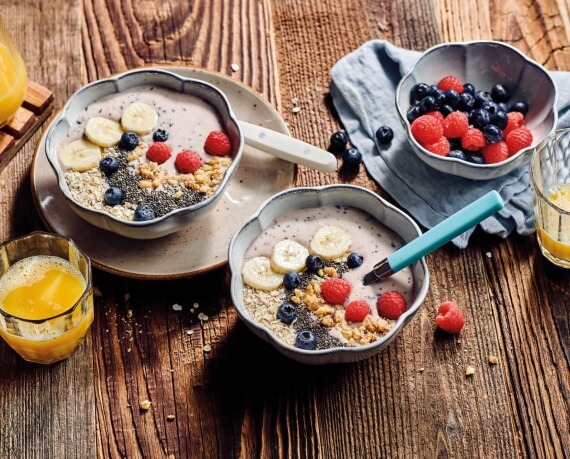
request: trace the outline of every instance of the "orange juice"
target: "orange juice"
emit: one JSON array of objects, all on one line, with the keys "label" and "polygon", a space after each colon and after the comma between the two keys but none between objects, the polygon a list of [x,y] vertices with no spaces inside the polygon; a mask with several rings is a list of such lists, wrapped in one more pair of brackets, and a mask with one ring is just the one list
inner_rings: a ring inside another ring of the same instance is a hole
[{"label": "orange juice", "polygon": [[[564,214],[551,207],[544,205],[540,207],[540,212],[537,216],[537,231],[539,243],[542,249],[547,251],[551,255],[561,260],[570,260],[570,214]],[[547,191],[546,196],[550,202],[565,212],[570,213],[570,184],[558,185]]]},{"label": "orange juice", "polygon": [[25,95],[27,80],[27,75],[24,63],[18,51],[9,43],[0,43],[0,126],[4,125],[15,113],[21,105]]},{"label": "orange juice", "polygon": [[13,264],[0,279],[0,305],[6,324],[0,328],[0,334],[8,344],[26,360],[42,363],[47,363],[67,357],[72,354],[93,321],[93,301],[91,292],[86,292],[87,282],[80,272],[66,260],[55,256],[40,255],[22,259]]}]

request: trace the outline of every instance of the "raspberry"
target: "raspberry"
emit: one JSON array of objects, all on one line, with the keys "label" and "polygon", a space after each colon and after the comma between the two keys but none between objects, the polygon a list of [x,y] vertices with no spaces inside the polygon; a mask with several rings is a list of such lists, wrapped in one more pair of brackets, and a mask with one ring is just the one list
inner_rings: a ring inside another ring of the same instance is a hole
[{"label": "raspberry", "polygon": [[361,300],[351,301],[347,306],[345,312],[345,320],[352,322],[362,322],[369,313],[370,315],[370,306],[365,301]]},{"label": "raspberry", "polygon": [[503,130],[503,134],[505,138],[512,130],[525,126],[524,125],[524,116],[521,112],[514,111],[507,113],[507,126]]},{"label": "raspberry", "polygon": [[462,83],[457,77],[450,75],[444,77],[438,82],[437,87],[443,91],[451,90],[455,90],[456,92],[460,94],[464,91],[464,87]]},{"label": "raspberry", "polygon": [[508,147],[509,153],[511,156],[513,155],[522,149],[527,147],[532,144],[533,136],[530,130],[524,127],[521,127],[510,131],[506,138],[506,143]]},{"label": "raspberry", "polygon": [[204,148],[205,152],[211,155],[216,156],[226,156],[230,154],[231,150],[231,143],[229,138],[224,132],[220,131],[211,131],[205,141]]},{"label": "raspberry", "polygon": [[197,170],[202,166],[202,161],[199,155],[195,152],[191,150],[184,150],[177,154],[175,161],[175,166],[178,171],[183,174],[193,173]]},{"label": "raspberry", "polygon": [[474,128],[470,128],[461,138],[461,145],[463,149],[471,151],[477,151],[483,148],[486,144],[484,136],[481,130]]},{"label": "raspberry", "polygon": [[435,321],[437,326],[444,331],[454,334],[460,332],[464,326],[465,322],[465,319],[461,310],[455,302],[447,301],[440,304]]},{"label": "raspberry", "polygon": [[442,156],[447,156],[450,151],[450,143],[446,137],[443,136],[435,142],[431,144],[423,145],[425,149],[435,154]]},{"label": "raspberry", "polygon": [[172,152],[170,147],[166,144],[162,142],[156,142],[149,147],[146,153],[147,160],[161,164],[168,160],[171,156]]},{"label": "raspberry", "polygon": [[443,122],[444,117],[442,113],[438,111],[432,111],[427,113],[426,114],[426,115],[435,117],[437,119],[441,122],[442,120]]},{"label": "raspberry", "polygon": [[443,129],[441,123],[438,118],[428,115],[423,115],[414,120],[411,126],[411,132],[414,138],[421,144],[431,144],[439,140],[443,135]]},{"label": "raspberry", "polygon": [[341,278],[327,278],[321,285],[321,293],[326,302],[332,304],[343,304],[346,300],[350,293],[352,288],[351,284],[347,281]]},{"label": "raspberry", "polygon": [[379,315],[389,319],[395,320],[399,318],[402,313],[406,311],[406,305],[404,297],[397,291],[387,291],[378,297],[377,302],[377,308]]},{"label": "raspberry", "polygon": [[450,114],[446,117],[442,123],[443,131],[445,137],[450,138],[460,138],[468,131],[469,127],[469,123],[468,118],[463,112],[459,111],[455,111]]},{"label": "raspberry", "polygon": [[505,141],[500,141],[494,144],[490,144],[483,148],[482,153],[483,159],[486,164],[490,164],[497,163],[503,161],[509,157],[509,151],[507,145]]}]

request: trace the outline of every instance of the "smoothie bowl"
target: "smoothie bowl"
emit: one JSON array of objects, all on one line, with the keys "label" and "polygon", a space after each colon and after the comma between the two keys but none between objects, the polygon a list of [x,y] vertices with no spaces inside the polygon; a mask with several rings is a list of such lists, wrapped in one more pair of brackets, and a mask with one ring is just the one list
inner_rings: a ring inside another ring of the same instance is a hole
[{"label": "smoothie bowl", "polygon": [[57,176],[59,188],[74,211],[91,224],[130,238],[153,239],[184,229],[213,209],[223,193],[240,161],[243,149],[243,138],[236,118],[224,94],[210,84],[157,69],[138,69],[92,83],[78,90],[69,100],[51,126],[46,137],[46,155]]},{"label": "smoothie bowl", "polygon": [[423,258],[386,280],[364,287],[362,278],[381,260],[422,233],[410,217],[369,190],[352,185],[332,185],[321,187],[292,189],[279,193],[264,203],[253,217],[233,235],[229,249],[229,263],[231,271],[231,294],[237,312],[250,330],[289,358],[308,364],[325,364],[357,361],[370,357],[386,347],[418,311],[427,294],[429,277],[427,266]]}]

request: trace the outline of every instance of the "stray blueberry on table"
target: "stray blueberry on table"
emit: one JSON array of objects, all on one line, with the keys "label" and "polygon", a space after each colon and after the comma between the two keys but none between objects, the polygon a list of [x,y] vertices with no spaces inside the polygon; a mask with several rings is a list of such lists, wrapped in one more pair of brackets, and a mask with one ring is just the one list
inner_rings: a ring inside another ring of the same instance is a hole
[{"label": "stray blueberry on table", "polygon": [[528,111],[528,104],[525,102],[520,101],[514,103],[509,107],[509,111],[514,112],[512,111],[523,113],[521,114],[526,115]]},{"label": "stray blueberry on table", "polygon": [[119,169],[119,162],[117,158],[111,156],[107,156],[107,157],[102,158],[99,164],[99,167],[102,172],[107,176],[115,172]]},{"label": "stray blueberry on table", "polygon": [[166,131],[162,129],[157,129],[153,134],[153,140],[156,142],[164,142],[168,140],[169,136],[169,135]]},{"label": "stray blueberry on table", "polygon": [[155,212],[149,205],[145,204],[141,204],[135,209],[134,216],[134,220],[137,221],[147,221],[152,220],[156,218],[156,214]]},{"label": "stray blueberry on table", "polygon": [[343,151],[348,143],[349,139],[347,134],[343,131],[338,131],[333,134],[330,139],[330,147],[332,151],[338,152]]},{"label": "stray blueberry on table", "polygon": [[122,203],[124,199],[124,193],[120,188],[116,187],[110,187],[105,191],[104,196],[104,200],[107,205],[112,206],[118,205]]},{"label": "stray blueberry on table", "polygon": [[379,143],[382,144],[386,144],[390,143],[393,139],[394,135],[393,130],[388,126],[380,126],[376,132],[376,137]]},{"label": "stray blueberry on table", "polygon": [[297,315],[297,308],[293,303],[289,302],[284,302],[286,303],[281,304],[277,311],[277,318],[289,326],[293,322]]},{"label": "stray blueberry on table", "polygon": [[308,256],[305,262],[306,267],[309,272],[318,272],[319,270],[324,268],[324,262],[320,256],[312,254]]},{"label": "stray blueberry on table", "polygon": [[503,134],[500,128],[493,124],[489,124],[483,128],[483,134],[486,140],[490,143],[496,143],[503,139]]},{"label": "stray blueberry on table", "polygon": [[343,152],[342,157],[344,164],[351,166],[355,166],[359,165],[362,161],[362,156],[360,152],[355,148],[351,148],[347,149]]},{"label": "stray blueberry on table", "polygon": [[466,156],[464,152],[463,151],[458,149],[454,149],[449,152],[448,157],[449,157],[466,161]]},{"label": "stray blueberry on table", "polygon": [[363,256],[359,253],[355,252],[351,252],[347,257],[347,263],[348,267],[352,268],[356,268],[361,266],[363,263]]},{"label": "stray blueberry on table", "polygon": [[316,338],[314,334],[311,330],[304,330],[299,332],[295,340],[295,344],[298,348],[308,350],[312,350],[316,349]]},{"label": "stray blueberry on table", "polygon": [[283,280],[284,285],[286,289],[291,290],[296,288],[300,285],[301,281],[301,279],[300,275],[296,272],[292,271],[285,274]]},{"label": "stray blueberry on table", "polygon": [[121,136],[119,144],[119,147],[124,150],[131,151],[135,149],[139,143],[139,138],[137,134],[133,132],[124,132]]},{"label": "stray blueberry on table", "polygon": [[510,99],[511,95],[511,94],[510,90],[501,84],[494,84],[491,90],[491,93],[492,97],[495,102],[506,102]]}]

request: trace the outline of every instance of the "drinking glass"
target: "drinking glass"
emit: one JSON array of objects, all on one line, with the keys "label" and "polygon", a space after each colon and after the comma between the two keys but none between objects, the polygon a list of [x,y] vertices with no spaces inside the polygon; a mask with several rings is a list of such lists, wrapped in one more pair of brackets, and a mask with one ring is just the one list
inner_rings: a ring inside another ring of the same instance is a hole
[{"label": "drinking glass", "polygon": [[535,221],[538,243],[544,256],[554,264],[566,268],[570,268],[570,129],[564,129],[555,132],[538,145],[533,154],[530,166],[530,174],[534,205]]}]

